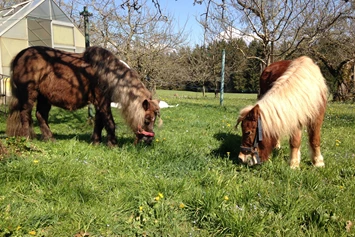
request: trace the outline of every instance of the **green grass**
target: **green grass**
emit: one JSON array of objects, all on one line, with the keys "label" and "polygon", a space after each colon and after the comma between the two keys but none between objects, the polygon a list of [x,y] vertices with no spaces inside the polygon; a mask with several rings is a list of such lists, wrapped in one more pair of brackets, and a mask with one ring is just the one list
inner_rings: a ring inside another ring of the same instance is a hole
[{"label": "green grass", "polygon": [[[5,150],[0,162],[0,236],[80,236],[186,236],[355,236],[355,229],[346,230],[347,221],[355,222],[355,143],[354,139],[355,125],[355,104],[329,103],[322,133],[322,151],[326,164],[325,168],[315,168],[311,166],[306,142],[307,138],[303,135],[302,158],[300,170],[289,169],[287,162],[289,152],[287,139],[283,140],[281,149],[275,152],[268,163],[251,168],[236,163],[241,137],[240,128],[234,129],[239,109],[256,101],[256,95],[225,94],[223,107],[213,93],[202,98],[201,93],[169,91],[158,91],[156,97],[179,107],[162,109],[161,114],[164,122],[161,128],[156,129],[156,140],[152,146],[133,146],[133,135],[121,119],[118,111],[114,111],[119,146],[111,149],[104,144],[96,146],[90,144],[91,126],[86,123],[87,109],[69,112],[54,107],[50,114],[50,125],[56,139],[55,143],[5,137],[5,116],[0,117],[0,140]],[[35,130],[39,136],[39,130],[36,125]]]}]

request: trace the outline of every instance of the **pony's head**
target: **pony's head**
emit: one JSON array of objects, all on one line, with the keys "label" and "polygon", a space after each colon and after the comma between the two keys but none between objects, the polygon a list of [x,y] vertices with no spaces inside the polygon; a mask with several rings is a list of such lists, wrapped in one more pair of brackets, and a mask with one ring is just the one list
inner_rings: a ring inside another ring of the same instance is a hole
[{"label": "pony's head", "polygon": [[241,110],[236,127],[241,122],[242,132],[242,140],[240,148],[240,152],[238,157],[241,162],[250,166],[260,164],[268,159],[269,156],[275,146],[277,142],[277,138],[274,137],[267,134],[262,124],[262,113],[259,104],[254,105],[256,106],[249,106]]},{"label": "pony's head", "polygon": [[241,110],[236,127],[241,122],[242,134],[242,140],[240,148],[240,152],[238,157],[241,162],[249,165],[253,165],[261,163],[259,152],[260,148],[260,144],[259,144],[262,140],[262,128],[260,114],[260,109],[258,104],[253,107],[249,106]]},{"label": "pony's head", "polygon": [[145,99],[142,104],[142,106],[145,112],[144,115],[144,119],[142,124],[137,126],[139,127],[138,128],[136,132],[136,137],[135,144],[140,143],[138,142],[143,142],[146,144],[150,144],[153,140],[155,135],[154,131],[154,127],[156,119],[159,118],[159,119],[161,123],[160,116],[160,111],[159,102],[156,100],[149,100]]}]

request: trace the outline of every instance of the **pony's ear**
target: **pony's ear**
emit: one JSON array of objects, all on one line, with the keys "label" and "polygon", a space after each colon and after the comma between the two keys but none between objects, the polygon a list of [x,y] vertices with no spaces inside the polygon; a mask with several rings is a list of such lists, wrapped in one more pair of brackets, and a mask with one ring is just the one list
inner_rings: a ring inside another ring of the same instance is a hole
[{"label": "pony's ear", "polygon": [[146,99],[145,99],[142,104],[143,107],[146,112],[148,110],[150,105],[149,104],[148,100]]},{"label": "pony's ear", "polygon": [[254,106],[250,105],[244,108],[239,112],[239,116],[237,120],[237,125],[236,123],[235,128],[237,128],[239,124],[240,123],[247,117],[249,113],[253,108],[253,107]]},{"label": "pony's ear", "polygon": [[256,104],[250,111],[247,116],[249,120],[256,121],[257,121],[260,113],[260,108],[258,104]]},{"label": "pony's ear", "polygon": [[235,128],[237,128],[239,124],[239,123],[243,121],[244,117],[239,116],[237,120],[237,122],[235,126]]}]

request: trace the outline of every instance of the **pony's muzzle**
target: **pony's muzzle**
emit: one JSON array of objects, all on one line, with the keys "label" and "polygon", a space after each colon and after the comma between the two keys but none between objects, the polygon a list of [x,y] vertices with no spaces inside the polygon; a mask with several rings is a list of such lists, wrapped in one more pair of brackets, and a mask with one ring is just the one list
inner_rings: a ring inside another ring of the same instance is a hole
[{"label": "pony's muzzle", "polygon": [[240,152],[238,156],[238,158],[239,162],[240,162],[249,166],[252,166],[258,164],[258,160],[257,160],[256,156],[251,153],[249,154],[245,154],[241,152]]},{"label": "pony's muzzle", "polygon": [[136,137],[136,143],[143,143],[147,145],[151,145],[151,143],[152,143],[154,139],[154,135],[152,136],[147,136],[143,134],[137,134]]},{"label": "pony's muzzle", "polygon": [[244,164],[246,164],[248,160],[251,156],[251,154],[245,154],[241,152],[240,152],[238,156],[239,161]]}]

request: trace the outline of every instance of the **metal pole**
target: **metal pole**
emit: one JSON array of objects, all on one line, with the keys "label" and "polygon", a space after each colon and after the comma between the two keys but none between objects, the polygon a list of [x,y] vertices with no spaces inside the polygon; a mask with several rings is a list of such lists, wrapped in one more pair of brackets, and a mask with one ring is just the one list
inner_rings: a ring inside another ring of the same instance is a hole
[{"label": "metal pole", "polygon": [[80,11],[80,15],[84,16],[84,23],[85,39],[85,46],[86,48],[90,47],[89,32],[89,16],[92,16],[92,14],[88,12],[87,8],[88,7],[84,6],[84,9],[81,13]]},{"label": "metal pole", "polygon": [[[85,40],[85,46],[86,48],[90,47],[89,30],[89,16],[92,16],[92,14],[88,12],[87,8],[88,7],[84,6],[84,10],[81,12],[80,13],[84,18],[84,22]],[[94,109],[95,111],[93,104],[89,103],[88,108],[88,118],[91,123],[94,118],[95,114]]]},{"label": "metal pole", "polygon": [[222,52],[222,62],[221,77],[220,94],[220,105],[223,106],[224,92],[224,82],[225,66],[225,49],[223,49]]}]

